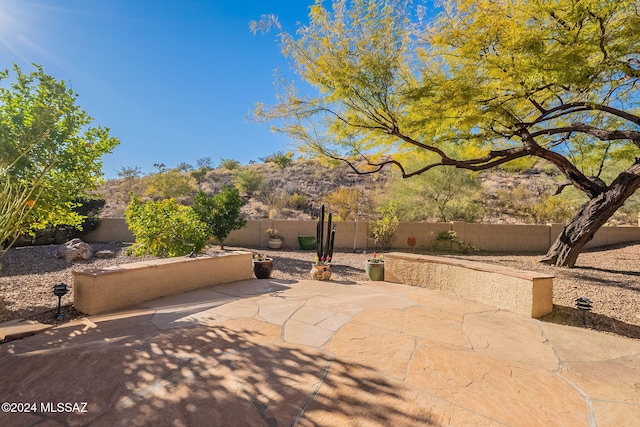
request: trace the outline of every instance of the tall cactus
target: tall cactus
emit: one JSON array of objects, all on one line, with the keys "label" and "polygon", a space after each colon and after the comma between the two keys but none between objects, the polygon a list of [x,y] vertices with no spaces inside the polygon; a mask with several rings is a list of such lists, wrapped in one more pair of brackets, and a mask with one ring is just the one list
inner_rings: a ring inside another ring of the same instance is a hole
[{"label": "tall cactus", "polygon": [[332,214],[329,212],[328,219],[326,241],[325,243],[324,223],[325,208],[322,204],[321,213],[317,225],[316,239],[317,251],[317,256],[319,260],[324,260],[328,261],[332,259],[334,246],[335,232],[335,225],[332,229]]}]

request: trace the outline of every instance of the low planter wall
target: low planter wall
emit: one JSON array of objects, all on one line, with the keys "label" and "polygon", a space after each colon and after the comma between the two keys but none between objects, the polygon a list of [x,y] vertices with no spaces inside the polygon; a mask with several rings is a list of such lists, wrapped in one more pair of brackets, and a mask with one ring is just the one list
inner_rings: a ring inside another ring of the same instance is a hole
[{"label": "low planter wall", "polygon": [[385,254],[385,281],[400,283],[427,288],[479,302],[530,317],[537,318],[551,313],[553,306],[552,298],[553,276],[540,273],[477,262],[443,257],[394,252]]},{"label": "low planter wall", "polygon": [[106,312],[140,303],[160,297],[184,292],[207,286],[252,278],[252,253],[238,251],[233,253],[199,256],[195,258],[181,257],[151,260],[119,265],[100,269],[87,269],[73,272],[74,286],[74,305],[77,310],[90,315]]}]

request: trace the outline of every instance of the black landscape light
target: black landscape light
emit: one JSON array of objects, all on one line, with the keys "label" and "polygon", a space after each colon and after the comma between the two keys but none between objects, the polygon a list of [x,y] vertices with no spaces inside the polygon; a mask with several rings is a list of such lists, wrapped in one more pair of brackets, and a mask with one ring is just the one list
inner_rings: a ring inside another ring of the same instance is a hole
[{"label": "black landscape light", "polygon": [[577,309],[582,311],[583,313],[583,323],[586,327],[586,320],[587,312],[592,310],[592,301],[585,297],[580,297],[575,300]]},{"label": "black landscape light", "polygon": [[61,311],[61,298],[65,295],[66,295],[68,291],[68,286],[64,283],[62,282],[58,284],[53,286],[53,291],[54,295],[58,297],[58,307],[57,312],[55,317],[59,320],[61,320],[64,316],[64,315]]}]

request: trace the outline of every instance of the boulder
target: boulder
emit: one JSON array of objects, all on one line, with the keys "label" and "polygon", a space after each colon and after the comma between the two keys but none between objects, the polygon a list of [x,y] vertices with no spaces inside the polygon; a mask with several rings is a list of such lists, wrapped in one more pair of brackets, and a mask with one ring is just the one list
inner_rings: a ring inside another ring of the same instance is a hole
[{"label": "boulder", "polygon": [[80,261],[90,259],[93,253],[91,246],[80,239],[76,238],[62,245],[59,251],[58,256],[60,258],[65,258],[67,262]]},{"label": "boulder", "polygon": [[109,250],[103,250],[95,252],[95,256],[96,258],[100,258],[105,259],[110,258],[114,258],[116,255],[113,251]]}]

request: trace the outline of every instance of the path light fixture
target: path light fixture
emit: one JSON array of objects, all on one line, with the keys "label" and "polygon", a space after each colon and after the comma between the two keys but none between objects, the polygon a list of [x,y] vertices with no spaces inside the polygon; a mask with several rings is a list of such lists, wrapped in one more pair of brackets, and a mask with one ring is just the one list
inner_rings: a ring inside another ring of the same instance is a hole
[{"label": "path light fixture", "polygon": [[583,323],[586,327],[586,320],[587,312],[592,310],[592,301],[585,297],[580,297],[575,300],[577,309],[582,311],[583,313]]},{"label": "path light fixture", "polygon": [[62,282],[58,284],[53,286],[53,291],[54,295],[58,297],[58,305],[57,312],[55,317],[59,320],[61,320],[64,316],[64,315],[61,311],[61,298],[68,293],[68,286],[64,283]]}]

